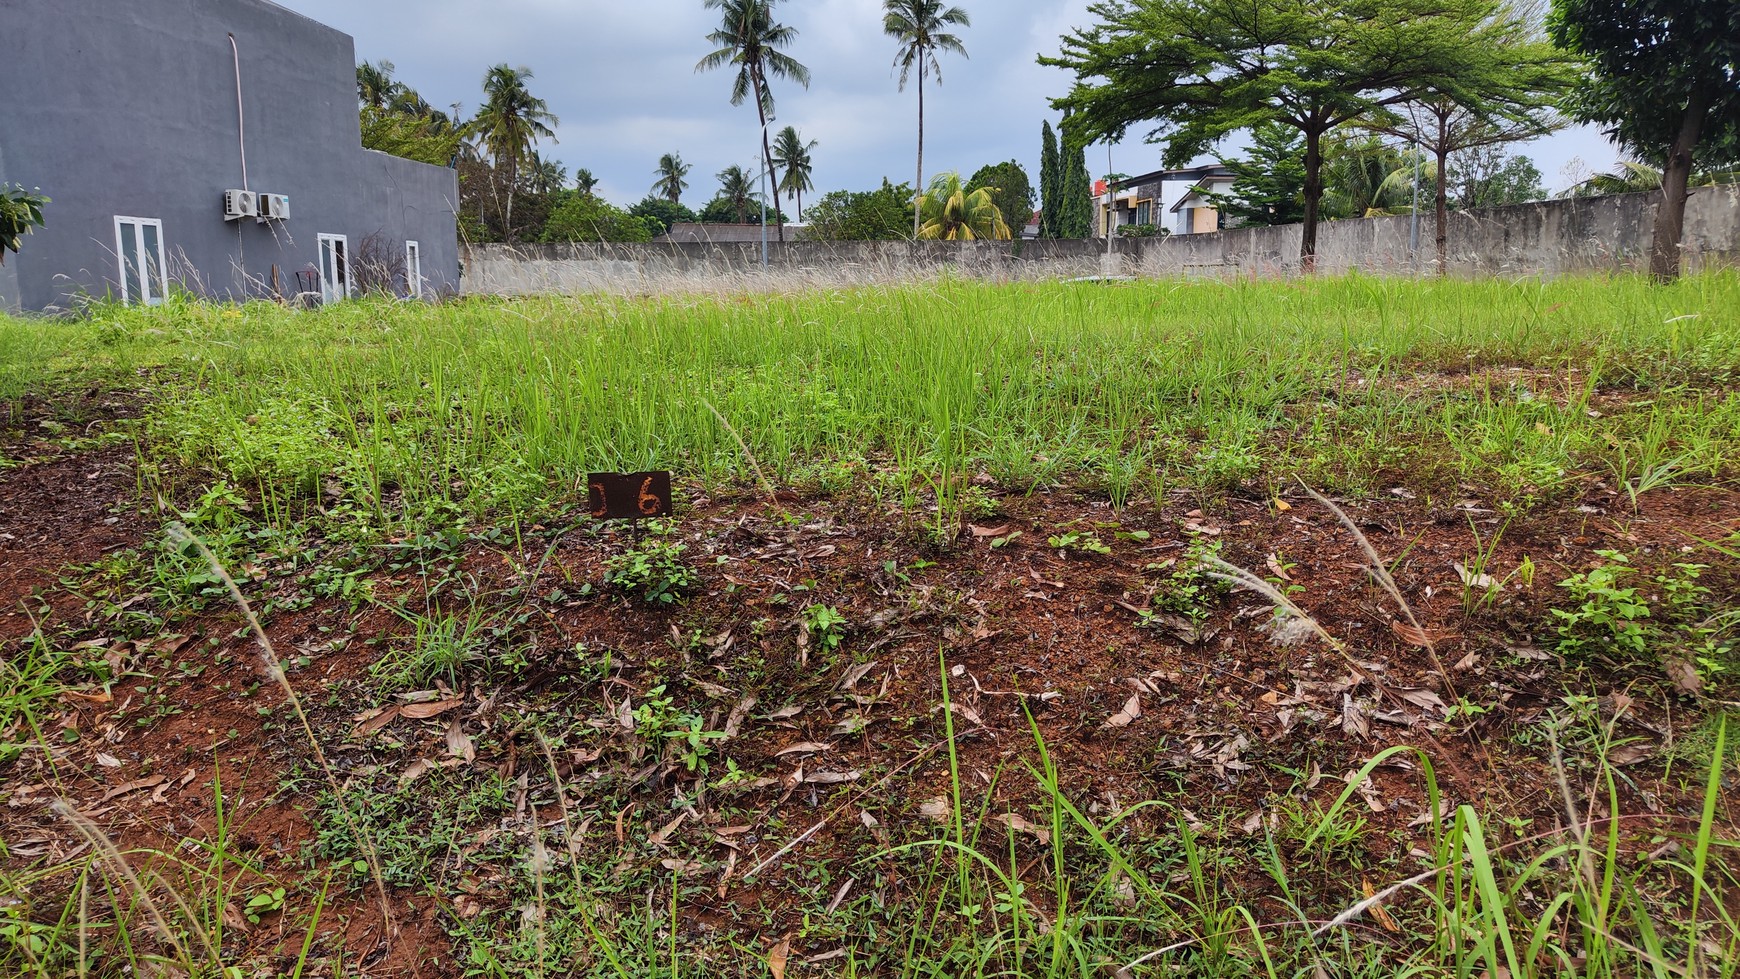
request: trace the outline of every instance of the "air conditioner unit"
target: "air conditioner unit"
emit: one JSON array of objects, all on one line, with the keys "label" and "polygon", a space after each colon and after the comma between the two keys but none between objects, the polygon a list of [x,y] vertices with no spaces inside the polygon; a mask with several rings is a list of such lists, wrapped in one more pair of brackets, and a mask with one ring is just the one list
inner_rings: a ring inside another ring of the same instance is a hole
[{"label": "air conditioner unit", "polygon": [[226,221],[231,221],[258,216],[258,206],[257,195],[252,191],[231,189],[224,192],[224,216]]},{"label": "air conditioner unit", "polygon": [[258,218],[261,222],[270,221],[284,221],[289,219],[290,215],[289,199],[287,195],[274,193],[261,193],[259,197],[260,211]]}]

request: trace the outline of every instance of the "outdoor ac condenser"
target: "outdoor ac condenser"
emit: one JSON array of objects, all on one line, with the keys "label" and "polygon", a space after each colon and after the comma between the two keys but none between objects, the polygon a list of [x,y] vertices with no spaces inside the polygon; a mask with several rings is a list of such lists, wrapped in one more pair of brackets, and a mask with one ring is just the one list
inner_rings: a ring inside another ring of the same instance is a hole
[{"label": "outdoor ac condenser", "polygon": [[290,216],[290,210],[289,199],[287,195],[274,193],[260,193],[259,198],[260,209],[259,221],[287,221]]},{"label": "outdoor ac condenser", "polygon": [[258,206],[257,195],[252,191],[231,189],[224,192],[224,220],[229,221],[258,216]]}]

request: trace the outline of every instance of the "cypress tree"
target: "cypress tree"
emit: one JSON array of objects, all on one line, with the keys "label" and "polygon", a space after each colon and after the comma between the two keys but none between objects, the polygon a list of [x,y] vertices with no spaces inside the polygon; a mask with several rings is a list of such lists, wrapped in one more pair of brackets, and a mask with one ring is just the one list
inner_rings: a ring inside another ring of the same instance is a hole
[{"label": "cypress tree", "polygon": [[1078,146],[1072,147],[1066,135],[1062,156],[1065,161],[1060,182],[1058,225],[1060,238],[1084,239],[1093,235],[1093,208],[1091,179],[1086,164],[1085,147]]},{"label": "cypress tree", "polygon": [[1062,184],[1060,170],[1061,164],[1057,141],[1054,131],[1047,120],[1042,124],[1042,154],[1040,176],[1041,206],[1041,238],[1059,238],[1061,227]]}]

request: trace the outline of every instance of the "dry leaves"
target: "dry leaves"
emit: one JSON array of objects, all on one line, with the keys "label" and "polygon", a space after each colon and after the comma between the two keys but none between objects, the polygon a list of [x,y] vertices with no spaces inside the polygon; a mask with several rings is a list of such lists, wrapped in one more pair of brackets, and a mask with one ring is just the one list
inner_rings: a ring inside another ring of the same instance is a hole
[{"label": "dry leaves", "polygon": [[774,979],[784,979],[785,973],[791,950],[791,941],[788,937],[783,939],[769,951],[767,962],[769,971]]},{"label": "dry leaves", "polygon": [[463,698],[448,699],[423,703],[411,704],[396,708],[400,716],[415,719],[426,719],[436,717],[463,705]]},{"label": "dry leaves", "polygon": [[1135,720],[1141,716],[1141,709],[1140,694],[1132,694],[1121,710],[1108,719],[1104,724],[1102,729],[1107,729],[1127,727]]}]

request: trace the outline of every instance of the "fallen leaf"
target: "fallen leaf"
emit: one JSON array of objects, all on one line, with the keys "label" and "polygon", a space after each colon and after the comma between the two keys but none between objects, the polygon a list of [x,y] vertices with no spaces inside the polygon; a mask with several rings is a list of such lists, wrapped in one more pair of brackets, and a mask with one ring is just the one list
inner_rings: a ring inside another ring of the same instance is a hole
[{"label": "fallen leaf", "polygon": [[1653,747],[1642,743],[1631,743],[1616,746],[1608,751],[1607,758],[1610,763],[1619,766],[1627,766],[1639,763],[1653,756]]},{"label": "fallen leaf", "polygon": [[122,767],[123,762],[108,753],[98,752],[94,758],[100,766],[110,768],[117,768]]},{"label": "fallen leaf", "polygon": [[1103,725],[1103,729],[1127,727],[1136,719],[1141,716],[1140,694],[1132,694],[1120,711],[1108,719]]},{"label": "fallen leaf", "polygon": [[119,796],[142,789],[156,786],[167,780],[165,775],[157,775],[124,783],[111,789],[103,795],[101,801],[106,802]]},{"label": "fallen leaf", "polygon": [[401,716],[416,719],[426,719],[438,716],[463,705],[463,698],[452,699],[406,705],[398,709]]},{"label": "fallen leaf", "polygon": [[1273,500],[1276,511],[1283,512],[1290,511],[1292,508],[1290,504],[1284,500],[1277,498]]},{"label": "fallen leaf", "polygon": [[1343,693],[1342,728],[1344,733],[1364,738],[1369,736],[1369,722],[1362,711],[1354,702],[1350,694]]},{"label": "fallen leaf", "polygon": [[657,846],[664,846],[667,840],[681,825],[688,818],[688,812],[684,811],[657,831],[649,836],[649,842]]},{"label": "fallen leaf", "polygon": [[773,979],[784,979],[785,972],[790,953],[791,941],[789,937],[782,940],[769,952],[767,962],[769,971]]},{"label": "fallen leaf", "polygon": [[1034,823],[1014,813],[1006,813],[994,818],[1005,825],[1010,831],[1030,835],[1042,845],[1049,845],[1051,838],[1051,833],[1049,829]]},{"label": "fallen leaf", "polygon": [[1423,709],[1435,709],[1441,712],[1446,712],[1446,706],[1442,700],[1435,692],[1425,689],[1404,689],[1397,691],[1403,699],[1414,705]]},{"label": "fallen leaf", "polygon": [[382,709],[375,709],[361,713],[355,718],[358,722],[352,734],[358,736],[366,736],[375,733],[389,725],[393,721],[399,717],[401,708],[395,705]]},{"label": "fallen leaf", "polygon": [[107,704],[113,701],[113,694],[107,689],[91,693],[69,689],[61,691],[62,698],[71,701],[80,701],[92,704]]},{"label": "fallen leaf", "polygon": [[1392,631],[1405,642],[1420,648],[1430,648],[1441,642],[1451,639],[1458,638],[1459,634],[1449,630],[1429,629],[1414,626],[1413,624],[1394,619],[1390,621]]},{"label": "fallen leaf", "polygon": [[[1395,933],[1400,931],[1399,926],[1382,906],[1380,902],[1374,902],[1369,909],[1374,917],[1385,930]],[[1375,890],[1368,880],[1362,879],[1362,889],[1366,899],[1370,900],[1376,896]]]},{"label": "fallen leaf", "polygon": [[1695,666],[1684,658],[1671,657],[1664,660],[1665,670],[1675,689],[1683,693],[1695,695],[1703,690],[1703,681]]},{"label": "fallen leaf", "polygon": [[1457,572],[1463,584],[1472,588],[1477,588],[1490,591],[1501,586],[1500,582],[1488,574],[1471,572],[1467,567],[1460,562],[1453,562],[1453,567]]},{"label": "fallen leaf", "polygon": [[[849,877],[836,892],[829,904],[824,910],[824,914],[833,914],[843,902],[845,898],[855,884],[855,878]],[[811,962],[817,961],[812,957]]]},{"label": "fallen leaf", "polygon": [[920,814],[925,817],[938,822],[944,822],[948,819],[950,812],[950,805],[948,799],[943,796],[939,796],[921,801],[918,807]]},{"label": "fallen leaf", "polygon": [[476,761],[476,750],[472,739],[462,730],[460,718],[456,717],[451,720],[446,732],[445,739],[449,754],[454,757],[461,758],[468,763]]},{"label": "fallen leaf", "polygon": [[830,745],[816,742],[802,742],[786,748],[776,753],[775,758],[793,754],[812,754],[830,750]]},{"label": "fallen leaf", "polygon": [[824,785],[844,783],[859,780],[862,776],[862,772],[857,770],[842,772],[821,772],[805,775],[801,781],[807,784]]},{"label": "fallen leaf", "polygon": [[1011,525],[1006,523],[996,527],[986,527],[969,523],[969,529],[975,538],[999,537],[1009,532]]},{"label": "fallen leaf", "polygon": [[850,690],[870,672],[879,665],[875,660],[861,664],[857,664],[845,672],[839,685],[840,690]]},{"label": "fallen leaf", "polygon": [[401,775],[399,781],[401,786],[407,785],[439,766],[426,759],[418,758],[409,765]]},{"label": "fallen leaf", "polygon": [[1283,581],[1293,581],[1293,579],[1281,562],[1277,553],[1271,552],[1266,559],[1266,565],[1270,572]]},{"label": "fallen leaf", "polygon": [[757,699],[753,694],[745,697],[736,704],[730,713],[722,732],[727,739],[736,737],[739,733],[743,722],[747,717],[750,710],[756,705]]}]

